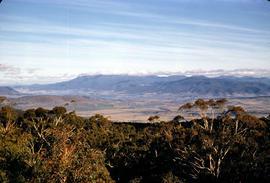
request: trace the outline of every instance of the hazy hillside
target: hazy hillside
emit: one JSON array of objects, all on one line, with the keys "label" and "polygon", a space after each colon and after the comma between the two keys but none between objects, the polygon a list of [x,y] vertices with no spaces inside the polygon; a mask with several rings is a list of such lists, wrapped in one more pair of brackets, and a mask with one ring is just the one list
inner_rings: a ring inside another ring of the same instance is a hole
[{"label": "hazy hillside", "polygon": [[227,79],[236,81],[249,82],[256,82],[265,84],[270,85],[270,79],[265,77],[259,77],[261,78],[256,77],[252,77],[246,76],[242,77],[226,76],[217,77],[220,79]]},{"label": "hazy hillside", "polygon": [[10,87],[6,87],[0,86],[0,95],[19,95],[20,93],[19,92],[15,90]]},{"label": "hazy hillside", "polygon": [[127,95],[131,94],[137,96],[149,93],[156,94],[174,94],[184,96],[219,97],[242,96],[255,96],[270,95],[270,79],[266,78],[240,77],[231,77],[227,76],[223,77],[211,78],[200,76],[187,77],[183,76],[170,76],[166,77],[152,76],[139,76],[117,75],[96,75],[94,76],[82,76],[68,81],[45,85],[34,85],[17,87],[18,90],[41,91],[55,91],[55,94],[59,94],[62,92],[70,92],[64,95],[87,95],[93,97],[102,96],[104,91],[108,95],[119,95],[119,93]]},{"label": "hazy hillside", "polygon": [[270,93],[270,85],[265,84],[261,82],[252,81],[248,80],[246,81],[240,77],[239,79],[235,78],[236,79],[209,78],[201,76],[196,77],[191,77],[183,79],[182,80],[163,83],[155,86],[155,92],[172,93],[187,93],[199,95],[210,96],[225,96],[248,95],[265,95]]},{"label": "hazy hillside", "polygon": [[185,76],[171,76],[167,77],[149,76],[140,76],[118,75],[95,75],[93,76],[81,76],[76,78],[69,81],[61,82],[53,84],[43,85],[38,85],[22,86],[22,88],[27,88],[33,90],[54,90],[77,89],[82,89],[105,90],[125,90],[129,88],[130,87],[139,87],[147,85],[151,85],[152,83],[159,82],[166,82],[179,80],[185,78]]}]

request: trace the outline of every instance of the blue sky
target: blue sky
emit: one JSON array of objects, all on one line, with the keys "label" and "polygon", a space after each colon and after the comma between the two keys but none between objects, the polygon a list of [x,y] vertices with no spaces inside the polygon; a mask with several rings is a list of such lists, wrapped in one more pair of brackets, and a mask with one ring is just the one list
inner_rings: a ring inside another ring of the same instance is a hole
[{"label": "blue sky", "polygon": [[235,75],[270,76],[270,2],[266,0],[75,0],[71,1],[57,0],[4,0],[0,5],[0,85],[15,84],[48,83],[70,79],[82,74],[175,74],[215,76],[220,75]]}]

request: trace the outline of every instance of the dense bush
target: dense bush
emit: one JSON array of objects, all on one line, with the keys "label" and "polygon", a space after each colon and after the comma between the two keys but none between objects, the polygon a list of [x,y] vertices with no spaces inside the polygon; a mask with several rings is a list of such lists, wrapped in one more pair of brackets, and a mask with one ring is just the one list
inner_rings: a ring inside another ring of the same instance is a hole
[{"label": "dense bush", "polygon": [[170,122],[144,123],[114,123],[98,114],[87,119],[79,117],[73,112],[68,113],[64,107],[56,107],[51,110],[41,108],[24,111],[19,111],[9,106],[0,107],[0,182],[126,182],[162,182],[166,183],[173,182],[252,182],[256,181],[265,182],[270,182],[270,138],[269,117],[259,119],[247,113],[240,106],[226,106],[226,100],[213,100],[205,101],[201,99],[191,103],[186,104],[178,108],[187,115],[198,113],[200,117],[185,120],[184,116],[178,115]]}]

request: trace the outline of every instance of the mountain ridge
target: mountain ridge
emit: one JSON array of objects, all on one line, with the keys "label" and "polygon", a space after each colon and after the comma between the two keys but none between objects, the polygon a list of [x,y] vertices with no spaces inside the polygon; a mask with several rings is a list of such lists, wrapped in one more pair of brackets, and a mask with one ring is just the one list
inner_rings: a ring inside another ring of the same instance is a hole
[{"label": "mountain ridge", "polygon": [[89,91],[94,92],[98,95],[103,92],[112,93],[121,93],[137,95],[141,95],[149,93],[164,94],[171,94],[193,96],[224,96],[222,97],[231,96],[237,96],[241,95],[246,96],[251,96],[270,95],[270,79],[266,78],[244,77],[223,76],[210,78],[205,76],[194,76],[188,77],[180,75],[161,77],[153,75],[144,76],[114,75],[94,75],[90,76],[80,76],[68,81],[44,85],[34,85],[17,87],[20,89],[26,89],[34,91],[44,90],[47,91],[67,91],[74,92],[83,91],[87,93]]},{"label": "mountain ridge", "polygon": [[10,87],[6,86],[0,86],[0,95],[21,95],[19,94],[21,93],[16,90]]}]

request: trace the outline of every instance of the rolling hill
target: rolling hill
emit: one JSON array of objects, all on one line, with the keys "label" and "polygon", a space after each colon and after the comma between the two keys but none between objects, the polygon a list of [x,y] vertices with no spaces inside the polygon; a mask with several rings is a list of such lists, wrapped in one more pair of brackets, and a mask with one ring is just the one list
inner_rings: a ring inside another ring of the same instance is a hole
[{"label": "rolling hill", "polygon": [[231,96],[244,95],[242,96],[249,95],[266,95],[270,93],[270,86],[264,83],[253,81],[244,81],[240,79],[239,80],[235,79],[208,78],[206,77],[201,76],[197,77],[191,77],[176,81],[169,82],[157,84],[154,91],[159,92],[166,93],[191,94],[195,95],[214,96]]},{"label": "rolling hill", "polygon": [[181,75],[177,76],[160,77],[158,76],[139,76],[117,75],[97,75],[93,76],[81,76],[68,81],[45,85],[38,85],[22,86],[18,87],[18,90],[25,89],[32,91],[53,91],[57,92],[66,91],[70,91],[70,94],[78,95],[81,90],[84,95],[90,95],[94,92],[96,96],[102,95],[102,92],[106,92],[107,95],[118,95],[119,93],[128,95],[130,94],[138,96],[148,94],[169,94],[185,96],[219,97],[240,96],[257,96],[270,95],[270,79],[266,78],[240,77],[232,77],[226,76],[222,77],[210,78],[203,76],[186,77]]},{"label": "rolling hill", "polygon": [[27,86],[20,86],[21,88],[25,88],[33,90],[54,90],[77,89],[82,89],[103,90],[126,90],[130,87],[136,87],[149,86],[152,84],[156,82],[166,82],[179,80],[185,78],[185,76],[171,76],[167,77],[149,76],[138,76],[118,75],[96,75],[92,76],[81,76],[74,79],[68,81],[51,84],[45,85],[39,85],[39,84]]},{"label": "rolling hill", "polygon": [[10,87],[0,86],[0,95],[8,96],[11,95],[20,95],[20,93],[14,89]]}]

